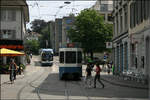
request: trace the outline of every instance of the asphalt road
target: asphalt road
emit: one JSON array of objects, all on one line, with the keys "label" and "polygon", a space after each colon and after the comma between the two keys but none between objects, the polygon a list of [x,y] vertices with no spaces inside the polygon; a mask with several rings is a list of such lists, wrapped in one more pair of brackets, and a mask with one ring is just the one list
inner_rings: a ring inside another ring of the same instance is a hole
[{"label": "asphalt road", "polygon": [[[94,88],[89,88],[86,86],[85,85],[83,81],[65,81],[59,80],[58,73],[58,57],[54,57],[54,62],[53,66],[41,66],[39,56],[33,56],[32,62],[30,66],[27,67],[31,67],[31,72],[27,74],[22,78],[21,79],[17,79],[14,84],[3,84],[1,87],[1,100],[8,99],[15,99],[20,100],[27,99],[31,100],[32,99],[43,100],[47,99],[48,100],[148,100],[148,91],[143,89],[137,89],[125,87],[122,87],[109,84],[110,83],[103,82],[106,86],[103,90],[99,84],[96,89]],[[83,65],[83,69],[84,71],[84,67]]]}]

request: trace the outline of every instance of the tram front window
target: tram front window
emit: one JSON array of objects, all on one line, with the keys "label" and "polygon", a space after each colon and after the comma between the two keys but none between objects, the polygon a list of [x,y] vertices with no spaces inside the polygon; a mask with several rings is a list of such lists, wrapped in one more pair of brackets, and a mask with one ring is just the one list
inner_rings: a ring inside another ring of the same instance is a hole
[{"label": "tram front window", "polygon": [[82,61],[82,55],[81,51],[78,51],[78,63],[81,63]]},{"label": "tram front window", "polygon": [[60,56],[59,59],[60,63],[64,63],[64,52],[60,52]]},{"label": "tram front window", "polygon": [[66,58],[65,56],[66,60],[66,63],[76,63],[76,52],[68,51],[66,53]]}]

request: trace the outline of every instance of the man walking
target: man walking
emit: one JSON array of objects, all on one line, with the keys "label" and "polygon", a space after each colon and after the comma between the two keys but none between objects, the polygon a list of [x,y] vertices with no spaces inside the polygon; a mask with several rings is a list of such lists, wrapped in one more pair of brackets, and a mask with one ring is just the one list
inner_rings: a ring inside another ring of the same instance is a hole
[{"label": "man walking", "polygon": [[97,79],[98,81],[102,86],[102,88],[104,88],[104,84],[101,82],[100,77],[101,68],[100,68],[99,64],[96,64],[96,68],[95,72],[96,72],[94,80],[94,88],[96,88],[96,83]]}]

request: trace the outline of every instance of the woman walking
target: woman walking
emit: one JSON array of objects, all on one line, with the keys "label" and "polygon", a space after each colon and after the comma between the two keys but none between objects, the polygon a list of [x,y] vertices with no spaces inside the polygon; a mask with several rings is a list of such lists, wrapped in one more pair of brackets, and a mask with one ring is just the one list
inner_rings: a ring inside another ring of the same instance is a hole
[{"label": "woman walking", "polygon": [[101,82],[100,77],[101,68],[100,68],[99,64],[96,64],[96,68],[95,72],[96,72],[94,80],[94,88],[96,88],[96,83],[97,79],[98,81],[102,86],[102,88],[104,88],[104,84]]},{"label": "woman walking", "polygon": [[15,59],[11,59],[11,62],[9,67],[10,73],[10,78],[11,84],[15,82],[14,81],[16,78],[16,74],[17,66],[14,60]]}]

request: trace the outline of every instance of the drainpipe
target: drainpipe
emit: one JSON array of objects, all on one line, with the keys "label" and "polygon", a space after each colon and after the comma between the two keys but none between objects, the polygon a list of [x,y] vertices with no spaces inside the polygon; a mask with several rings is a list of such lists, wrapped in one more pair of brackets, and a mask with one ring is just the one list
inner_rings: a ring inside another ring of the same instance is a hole
[{"label": "drainpipe", "polygon": [[23,11],[21,6],[21,40],[23,40],[22,35],[22,11]]}]

